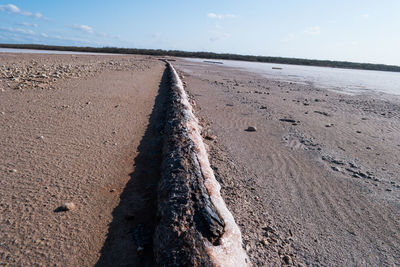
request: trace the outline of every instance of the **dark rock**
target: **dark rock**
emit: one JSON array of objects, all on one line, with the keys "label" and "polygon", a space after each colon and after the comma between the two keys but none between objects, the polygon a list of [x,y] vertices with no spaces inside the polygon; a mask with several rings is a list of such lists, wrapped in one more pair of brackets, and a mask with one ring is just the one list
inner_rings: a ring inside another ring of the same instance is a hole
[{"label": "dark rock", "polygon": [[296,121],[292,119],[291,119],[281,118],[283,119],[278,119],[283,122],[296,123]]},{"label": "dark rock", "polygon": [[320,111],[314,111],[314,113],[316,113],[329,117],[332,116],[326,112]]},{"label": "dark rock", "polygon": [[345,162],[341,160],[336,159],[332,159],[331,162],[339,165],[345,165]]},{"label": "dark rock", "polygon": [[253,132],[257,131],[256,127],[250,126],[244,131]]}]

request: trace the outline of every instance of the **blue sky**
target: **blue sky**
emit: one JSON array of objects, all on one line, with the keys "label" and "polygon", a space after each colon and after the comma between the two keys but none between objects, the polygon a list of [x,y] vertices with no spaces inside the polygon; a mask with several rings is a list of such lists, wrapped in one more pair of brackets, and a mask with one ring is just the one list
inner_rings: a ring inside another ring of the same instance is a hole
[{"label": "blue sky", "polygon": [[254,0],[243,1],[211,0],[194,1],[190,0],[152,0],[144,1],[124,0],[106,1],[102,0],[92,1],[59,1],[55,0],[25,1],[0,1],[0,43],[35,43],[61,45],[108,46],[195,51],[204,51],[273,56],[354,61],[400,65],[400,0],[339,0],[335,1],[319,0],[288,0],[284,1]]}]

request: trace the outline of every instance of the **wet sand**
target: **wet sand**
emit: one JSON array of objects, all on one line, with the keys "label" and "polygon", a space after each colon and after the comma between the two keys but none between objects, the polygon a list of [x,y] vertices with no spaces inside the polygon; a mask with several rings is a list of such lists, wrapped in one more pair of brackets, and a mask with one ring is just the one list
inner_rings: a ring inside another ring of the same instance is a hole
[{"label": "wet sand", "polygon": [[[135,252],[137,247],[131,231],[141,222],[134,218],[136,213],[142,213],[141,219],[150,225],[155,203],[148,200],[150,187],[155,183],[157,168],[150,164],[159,165],[156,140],[159,103],[162,81],[165,65],[154,58],[139,56],[100,56],[0,54],[1,69],[0,94],[0,265],[13,266],[94,266],[105,266],[129,264],[136,266],[149,264],[140,260]],[[66,202],[73,202],[76,206],[74,211],[56,212],[58,207]]]},{"label": "wet sand", "polygon": [[[180,60],[174,63],[175,67],[183,73],[186,89],[197,103],[197,116],[203,118],[204,134],[210,147],[210,159],[217,177],[220,181],[224,197],[242,231],[245,247],[253,263],[257,266],[274,266],[285,264],[316,266],[394,266],[400,264],[400,153],[400,100],[399,96],[365,94],[354,96],[329,91],[306,84],[300,84],[272,80],[247,72],[204,63],[196,63]],[[257,132],[244,131],[250,126],[256,127]]]}]

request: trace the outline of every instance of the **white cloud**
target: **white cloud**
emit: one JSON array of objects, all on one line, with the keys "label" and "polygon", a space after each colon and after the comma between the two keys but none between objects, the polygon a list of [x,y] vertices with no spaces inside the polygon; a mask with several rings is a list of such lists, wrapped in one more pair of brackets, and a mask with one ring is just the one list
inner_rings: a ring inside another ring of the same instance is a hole
[{"label": "white cloud", "polygon": [[16,28],[8,27],[0,27],[0,31],[2,31],[14,33],[18,33],[26,35],[35,35],[35,32],[29,29]]},{"label": "white cloud", "polygon": [[321,33],[321,28],[318,26],[312,26],[314,27],[309,27],[303,30],[303,33],[312,35],[316,35]]},{"label": "white cloud", "polygon": [[0,11],[17,14],[25,16],[34,17],[38,19],[42,18],[44,16],[40,13],[34,13],[27,11],[22,10],[18,7],[17,6],[12,4],[7,4],[9,5],[0,5]]},{"label": "white cloud", "polygon": [[364,14],[361,16],[365,19],[369,19],[369,14]]},{"label": "white cloud", "polygon": [[18,7],[12,4],[7,4],[9,5],[1,5],[0,7],[0,11],[4,11],[12,13],[20,13],[21,11]]},{"label": "white cloud", "polygon": [[72,27],[75,29],[88,33],[93,34],[94,32],[93,28],[87,25],[73,25]]},{"label": "white cloud", "polygon": [[49,36],[45,33],[41,33],[41,36],[47,38]]},{"label": "white cloud", "polygon": [[34,27],[34,28],[38,27],[38,25],[33,23],[32,23],[20,22],[22,23],[17,23],[17,25],[29,27]]},{"label": "white cloud", "polygon": [[209,18],[216,19],[234,18],[235,18],[237,17],[233,14],[220,14],[212,13],[208,13],[207,15]]}]

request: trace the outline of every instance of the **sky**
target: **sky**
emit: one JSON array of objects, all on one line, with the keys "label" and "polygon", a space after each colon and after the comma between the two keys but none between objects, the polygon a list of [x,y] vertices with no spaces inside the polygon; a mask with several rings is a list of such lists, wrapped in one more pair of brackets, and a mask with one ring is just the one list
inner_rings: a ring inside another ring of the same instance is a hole
[{"label": "sky", "polygon": [[145,1],[127,0],[116,0],[112,1],[98,0],[76,1],[38,0],[0,1],[0,43],[26,43],[101,47],[105,46],[192,51],[203,51],[252,55],[289,57],[313,59],[350,61],[355,62],[400,65],[400,0],[287,0],[283,1],[261,0],[201,0],[149,0]]}]

